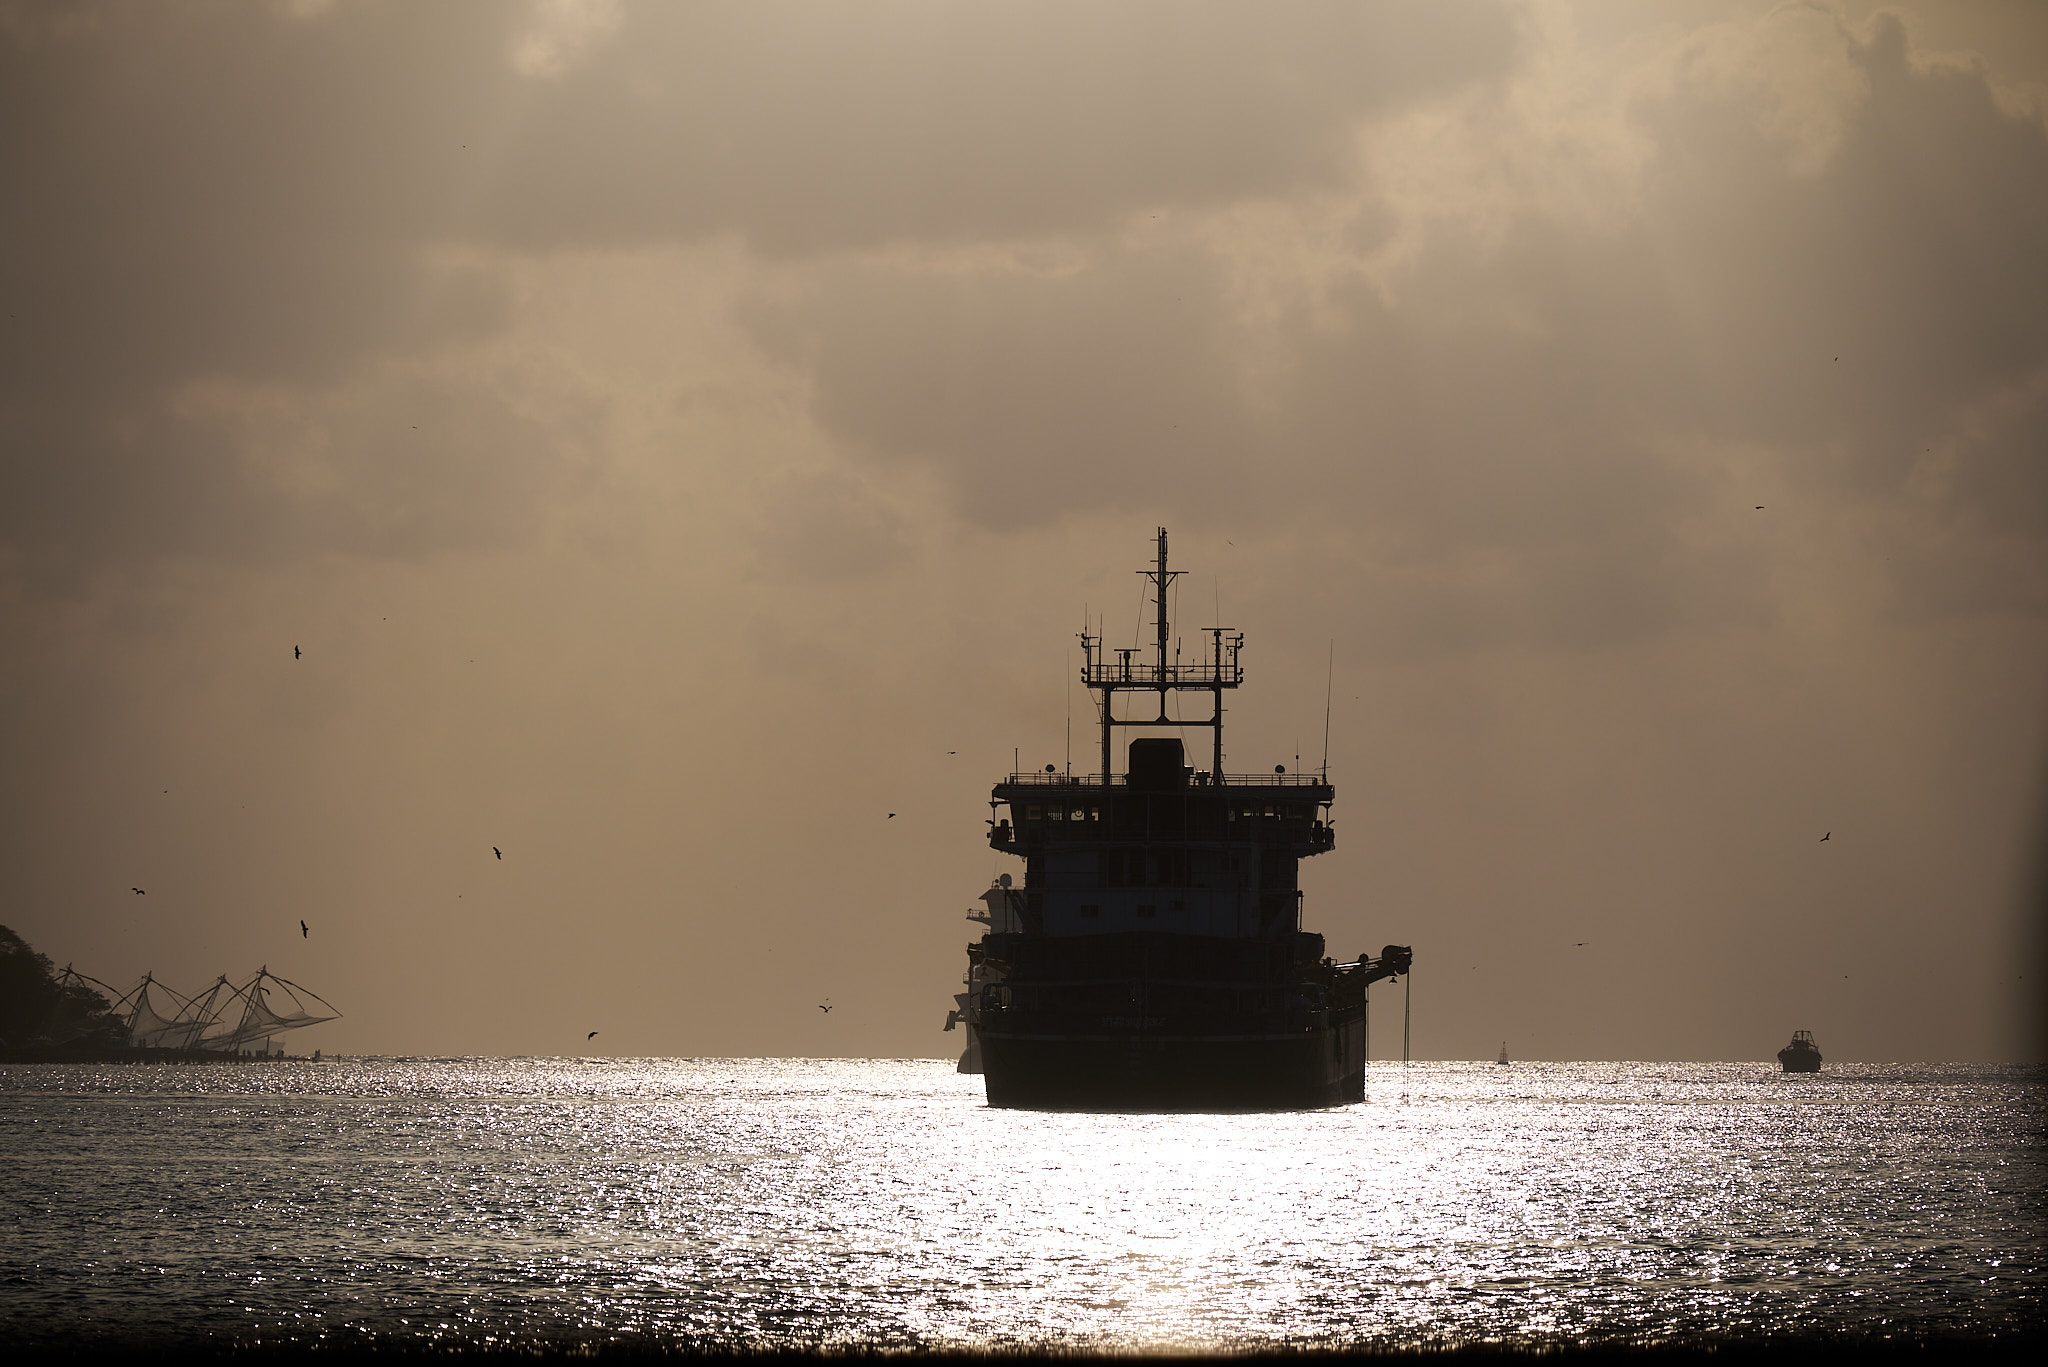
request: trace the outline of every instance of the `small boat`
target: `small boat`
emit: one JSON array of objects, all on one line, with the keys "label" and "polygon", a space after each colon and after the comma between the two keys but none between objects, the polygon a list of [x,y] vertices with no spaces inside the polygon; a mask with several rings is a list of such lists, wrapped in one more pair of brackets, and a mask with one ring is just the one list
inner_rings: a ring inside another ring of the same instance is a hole
[{"label": "small boat", "polygon": [[1505,1043],[1503,1040],[1497,1061],[1497,1065],[1508,1065],[1510,1061]]},{"label": "small boat", "polygon": [[1777,1056],[1785,1073],[1815,1073],[1821,1070],[1822,1056],[1810,1031],[1798,1030],[1789,1044],[1778,1052]]}]

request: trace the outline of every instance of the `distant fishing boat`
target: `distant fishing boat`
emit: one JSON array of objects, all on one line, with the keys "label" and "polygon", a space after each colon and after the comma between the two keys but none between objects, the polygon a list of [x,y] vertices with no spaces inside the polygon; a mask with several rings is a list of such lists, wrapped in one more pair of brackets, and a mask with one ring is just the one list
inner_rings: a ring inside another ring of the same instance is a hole
[{"label": "distant fishing boat", "polygon": [[1822,1056],[1810,1031],[1797,1030],[1791,1042],[1777,1056],[1785,1073],[1816,1073],[1821,1070]]},{"label": "distant fishing boat", "polygon": [[1497,1061],[1497,1065],[1508,1065],[1510,1061],[1507,1049],[1503,1040]]}]

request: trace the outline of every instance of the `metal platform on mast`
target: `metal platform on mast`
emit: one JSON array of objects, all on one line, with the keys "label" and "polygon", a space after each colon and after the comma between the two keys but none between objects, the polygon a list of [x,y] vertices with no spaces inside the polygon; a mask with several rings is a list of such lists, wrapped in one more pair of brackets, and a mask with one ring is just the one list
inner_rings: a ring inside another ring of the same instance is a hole
[{"label": "metal platform on mast", "polygon": [[[1244,637],[1237,629],[1219,626],[1202,629],[1210,639],[1202,661],[1182,664],[1176,649],[1169,664],[1170,629],[1168,595],[1171,582],[1185,572],[1168,570],[1168,529],[1159,527],[1156,536],[1156,566],[1139,572],[1153,583],[1156,619],[1154,658],[1150,663],[1133,661],[1138,647],[1106,649],[1102,637],[1085,630],[1080,635],[1084,653],[1082,681],[1098,698],[1101,726],[1101,770],[1097,778],[1104,787],[1112,782],[1114,728],[1121,727],[1205,727],[1213,730],[1212,764],[1209,773],[1223,780],[1223,692],[1241,686],[1244,674],[1238,659]],[[1186,692],[1210,693],[1212,708],[1209,718],[1168,717],[1168,695]],[[1151,717],[1118,717],[1114,706],[1117,693],[1156,693],[1158,715]]]}]

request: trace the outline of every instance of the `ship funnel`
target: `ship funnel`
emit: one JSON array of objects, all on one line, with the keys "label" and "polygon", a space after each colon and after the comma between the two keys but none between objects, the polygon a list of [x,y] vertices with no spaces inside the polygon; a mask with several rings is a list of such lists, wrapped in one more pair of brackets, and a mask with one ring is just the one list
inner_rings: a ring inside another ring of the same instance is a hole
[{"label": "ship funnel", "polygon": [[1133,740],[1129,748],[1129,782],[1131,787],[1145,790],[1162,791],[1185,787],[1186,775],[1184,748],[1181,740],[1173,737],[1160,738],[1154,737]]}]

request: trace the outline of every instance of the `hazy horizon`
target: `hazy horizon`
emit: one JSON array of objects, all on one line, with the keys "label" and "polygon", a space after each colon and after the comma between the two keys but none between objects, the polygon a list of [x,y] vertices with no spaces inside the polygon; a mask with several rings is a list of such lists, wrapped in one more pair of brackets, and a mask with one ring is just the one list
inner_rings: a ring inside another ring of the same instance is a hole
[{"label": "hazy horizon", "polygon": [[[279,4],[0,5],[0,272],[0,919],[48,957],[125,988],[147,970],[184,992],[267,965],[345,1012],[290,1047],[383,1055],[578,1055],[683,1056],[947,1057],[972,899],[1017,862],[986,847],[987,789],[1013,762],[1096,767],[1075,632],[1099,617],[1112,646],[1150,630],[1138,596],[1155,526],[1172,532],[1176,636],[1222,621],[1247,636],[1226,742],[1232,771],[1322,764],[1327,680],[1337,848],[1304,864],[1305,922],[1337,957],[1413,945],[1416,1058],[1760,1060],[1808,1028],[1830,1061],[2041,1061],[2048,757],[2048,9],[2017,3],[1197,3]],[[1398,991],[1380,990],[1374,1054],[1398,1056]]]}]

